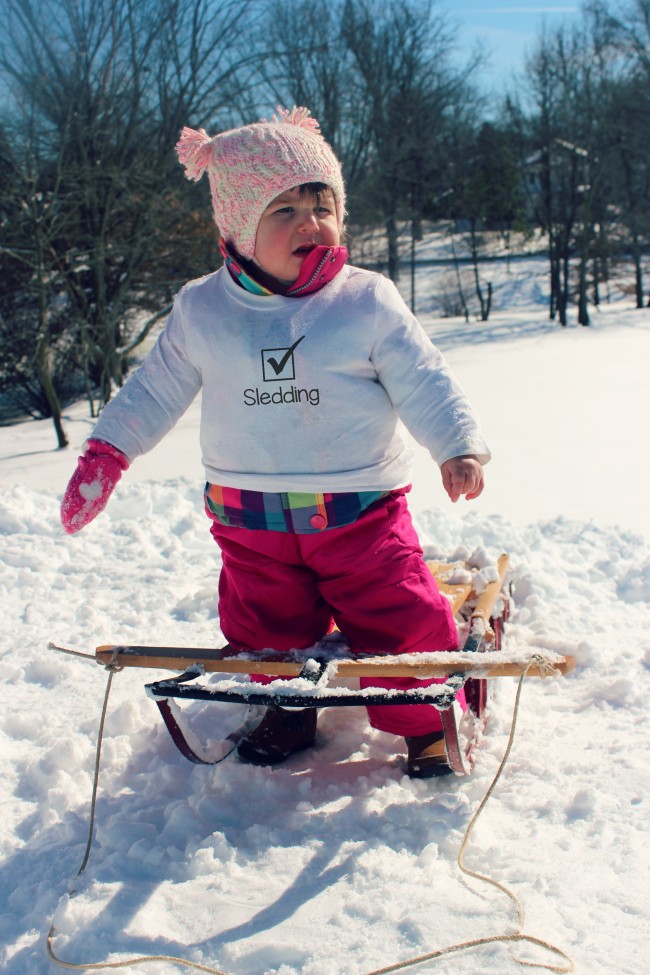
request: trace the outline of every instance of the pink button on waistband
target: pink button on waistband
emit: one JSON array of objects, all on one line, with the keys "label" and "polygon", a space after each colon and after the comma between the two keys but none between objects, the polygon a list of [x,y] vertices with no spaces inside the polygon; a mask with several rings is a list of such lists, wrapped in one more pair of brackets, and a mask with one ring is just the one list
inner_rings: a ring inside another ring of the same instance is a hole
[{"label": "pink button on waistband", "polygon": [[327,525],[327,519],[324,515],[320,514],[315,514],[311,516],[310,521],[311,526],[315,529],[324,529]]}]

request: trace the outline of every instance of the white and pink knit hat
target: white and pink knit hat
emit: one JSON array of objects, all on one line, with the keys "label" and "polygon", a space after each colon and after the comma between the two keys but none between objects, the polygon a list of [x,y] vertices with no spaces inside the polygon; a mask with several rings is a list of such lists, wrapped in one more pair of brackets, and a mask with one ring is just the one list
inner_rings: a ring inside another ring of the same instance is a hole
[{"label": "white and pink knit hat", "polygon": [[340,164],[331,148],[320,133],[319,124],[305,107],[295,107],[290,110],[278,108],[278,116],[216,135],[212,138],[202,129],[198,131],[185,127],[176,148],[179,161],[184,165],[187,178],[198,181],[207,170],[210,184],[215,220],[226,242],[232,243],[242,257],[253,258],[258,224],[265,209],[277,196],[289,189],[310,182],[321,182],[330,186],[334,194],[339,228],[343,227],[345,212],[345,190]]}]

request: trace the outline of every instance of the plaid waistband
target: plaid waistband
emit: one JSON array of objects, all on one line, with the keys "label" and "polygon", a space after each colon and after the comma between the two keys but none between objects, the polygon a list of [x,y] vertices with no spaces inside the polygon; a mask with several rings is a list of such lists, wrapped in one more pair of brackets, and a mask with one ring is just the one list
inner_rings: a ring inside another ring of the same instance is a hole
[{"label": "plaid waistband", "polygon": [[266,530],[300,534],[315,533],[353,523],[370,505],[394,492],[385,491],[342,493],[261,492],[231,488],[207,483],[204,494],[206,511],[208,515],[222,525],[255,530]]}]

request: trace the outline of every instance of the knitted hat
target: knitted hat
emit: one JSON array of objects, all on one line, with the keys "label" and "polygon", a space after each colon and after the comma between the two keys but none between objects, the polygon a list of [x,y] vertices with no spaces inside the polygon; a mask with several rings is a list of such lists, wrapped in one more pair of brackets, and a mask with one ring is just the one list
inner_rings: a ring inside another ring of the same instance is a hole
[{"label": "knitted hat", "polygon": [[249,259],[253,257],[258,224],[266,208],[277,196],[294,187],[311,182],[323,182],[333,190],[339,229],[343,227],[345,211],[345,191],[340,165],[331,148],[320,133],[318,122],[310,117],[309,109],[294,106],[291,111],[278,107],[278,116],[209,137],[205,131],[183,128],[176,150],[179,160],[185,167],[187,179],[198,181],[207,170],[209,179],[215,219],[222,235],[228,243],[232,243],[241,256]]}]

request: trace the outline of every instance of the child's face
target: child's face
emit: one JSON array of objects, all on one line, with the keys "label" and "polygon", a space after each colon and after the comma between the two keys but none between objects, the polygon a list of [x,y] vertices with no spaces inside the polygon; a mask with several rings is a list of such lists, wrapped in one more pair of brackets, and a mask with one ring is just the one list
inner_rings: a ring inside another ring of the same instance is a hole
[{"label": "child's face", "polygon": [[262,269],[284,283],[292,283],[298,278],[303,260],[316,245],[338,246],[340,237],[333,192],[328,188],[320,192],[319,198],[309,193],[302,195],[299,188],[293,188],[276,197],[265,210],[258,226],[255,245],[254,260]]}]

